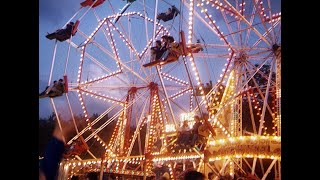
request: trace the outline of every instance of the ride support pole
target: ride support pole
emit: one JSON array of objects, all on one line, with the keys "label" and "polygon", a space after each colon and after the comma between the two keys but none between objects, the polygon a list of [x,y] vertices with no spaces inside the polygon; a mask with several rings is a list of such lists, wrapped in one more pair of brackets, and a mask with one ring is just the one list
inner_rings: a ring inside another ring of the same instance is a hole
[{"label": "ride support pole", "polygon": [[103,164],[105,157],[105,155],[104,152],[101,158],[100,172],[99,180],[103,180],[103,176],[104,166],[104,162]]}]

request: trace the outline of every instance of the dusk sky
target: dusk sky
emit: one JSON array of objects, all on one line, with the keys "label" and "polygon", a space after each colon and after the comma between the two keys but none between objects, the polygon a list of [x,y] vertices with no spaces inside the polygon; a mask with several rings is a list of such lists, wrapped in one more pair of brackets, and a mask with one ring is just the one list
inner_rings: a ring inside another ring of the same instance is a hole
[{"label": "dusk sky", "polygon": [[[54,50],[55,40],[50,40],[45,37],[47,33],[51,33],[58,29],[63,27],[68,21],[72,17],[79,11],[76,17],[71,20],[74,22],[81,18],[79,28],[79,30],[72,40],[78,46],[86,40],[83,34],[89,36],[99,24],[98,20],[116,14],[112,11],[118,12],[126,5],[126,1],[114,0],[106,1],[101,5],[85,14],[89,7],[82,8],[79,12],[81,0],[39,0],[39,92],[42,92],[48,84],[49,77],[53,54]],[[194,27],[193,42],[200,38],[202,44],[208,44],[204,52],[208,57],[202,58],[195,55],[195,59],[200,73],[200,79],[205,83],[211,80],[215,83],[218,80],[228,56],[227,48],[218,48],[213,44],[224,46],[215,33],[194,16]],[[135,55],[130,51],[120,37],[115,32],[114,39],[119,54],[119,58],[131,69],[142,77],[140,79],[131,72],[122,73],[118,78],[111,78],[100,84],[108,89],[96,90],[100,92],[106,91],[108,95],[120,99],[124,97],[132,84],[143,86],[147,84],[142,79],[150,78],[157,82],[160,82],[156,74],[155,68],[145,69],[141,69],[141,64],[135,59]],[[130,37],[130,41],[138,53],[142,52],[146,46],[147,42],[152,38],[153,30],[153,23],[147,23],[138,17],[132,16],[131,18],[127,17],[122,17],[116,25],[127,37]],[[80,57],[79,49],[71,47],[69,59],[67,58],[69,44],[65,41],[58,44],[52,78],[51,82],[63,77],[65,69],[66,61],[68,59],[66,73],[68,77],[69,83],[76,83]],[[85,51],[101,63],[103,67],[107,67],[110,73],[118,70],[115,62],[99,47],[102,46],[106,51],[112,52],[112,46],[105,41],[105,31],[99,30],[95,36],[94,41],[101,46],[88,45]],[[167,28],[171,35],[177,40],[179,39],[179,25],[184,30],[187,38],[188,34],[187,28],[189,15],[188,10],[184,4],[180,9],[180,1],[166,1],[171,3],[177,7],[182,11],[183,16],[178,15],[173,21],[164,22],[160,21],[160,24]],[[96,62],[92,62],[85,59],[81,82],[93,78],[98,78],[106,74],[105,69],[98,66]],[[225,35],[229,34],[229,28],[236,32],[237,25],[234,18],[226,15],[231,26],[227,26],[224,18],[220,11],[208,9],[208,12],[220,27],[220,29]],[[164,67],[165,72],[184,81],[188,81],[187,74],[184,69],[183,63],[177,62]],[[39,99],[39,117],[46,117],[54,111],[49,98]],[[104,111],[106,107],[112,105],[96,100],[87,100],[87,105],[88,109],[92,109],[90,113],[100,113]],[[58,112],[64,114],[70,113],[68,107],[65,96],[54,98]],[[79,101],[76,92],[73,91],[68,94],[74,113],[80,113]],[[144,14],[143,0],[137,0],[130,6],[126,12],[140,12]],[[154,18],[154,0],[146,0],[146,6],[147,16],[153,20]],[[184,88],[176,88],[171,82],[165,82],[168,87],[168,92],[170,96]],[[271,0],[272,4],[272,14],[280,12],[280,1],[276,0]],[[257,53],[265,50],[269,47],[263,42],[256,45],[257,49],[253,49],[251,53]],[[227,36],[234,48],[240,46],[240,41],[236,33],[236,37]],[[163,1],[159,0],[158,13],[166,11],[170,6]],[[258,36],[252,32],[247,44],[248,48],[258,40]],[[260,54],[253,57],[253,62],[258,61],[265,57],[268,54]],[[248,2],[245,13],[251,13],[253,5]],[[261,25],[257,25],[256,28],[262,34],[267,30]],[[279,33],[281,24],[276,27],[275,34]],[[147,54],[140,60],[148,62]],[[182,99],[180,99],[180,104],[188,104]],[[246,36],[247,30],[242,33],[237,33]],[[137,102],[137,106],[144,103],[144,101]],[[254,18],[252,25],[259,19]],[[201,15],[200,9],[194,9]],[[241,24],[243,30],[246,24]],[[281,38],[276,40],[281,43]],[[267,1],[263,1],[267,7]],[[245,50],[245,44],[241,47]]]}]

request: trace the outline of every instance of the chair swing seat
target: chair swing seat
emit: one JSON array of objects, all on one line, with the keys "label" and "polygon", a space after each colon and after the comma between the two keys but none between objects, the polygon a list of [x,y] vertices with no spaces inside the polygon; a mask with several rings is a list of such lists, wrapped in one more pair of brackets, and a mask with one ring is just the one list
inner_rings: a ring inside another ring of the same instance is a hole
[{"label": "chair swing seat", "polygon": [[[94,0],[85,0],[85,1],[80,3],[80,5],[83,7],[90,6],[96,1]],[[97,0],[97,2],[91,7],[94,8],[102,4],[105,0]]]},{"label": "chair swing seat", "polygon": [[66,41],[64,40],[70,39],[71,35],[64,34],[60,35],[57,34],[56,37],[57,40],[61,42]]},{"label": "chair swing seat", "polygon": [[159,59],[143,65],[145,67],[152,67],[158,65],[166,65],[166,64],[174,62],[178,60],[178,58],[173,56],[171,56],[169,55],[165,60]]},{"label": "chair swing seat", "polygon": [[168,13],[161,13],[157,15],[157,19],[166,22],[173,19],[175,17],[179,14],[180,14],[180,11],[174,6],[172,6],[172,10],[171,13],[167,14]]},{"label": "chair swing seat", "polygon": [[191,47],[187,48],[187,52],[190,53],[200,53],[198,52],[203,51],[203,47],[199,44],[192,44]]},{"label": "chair swing seat", "polygon": [[77,20],[74,25],[71,33],[72,36],[75,36],[76,32],[77,32],[80,21],[78,20]]},{"label": "chair swing seat", "polygon": [[48,34],[47,33],[46,38],[50,39],[48,40],[56,39],[61,42],[62,42],[70,38],[72,36],[67,34],[67,33],[62,32],[60,33],[55,32],[53,33]]},{"label": "chair swing seat", "polygon": [[56,37],[56,33],[49,33],[51,34],[47,34],[46,37],[47,38],[50,40],[57,38]]}]

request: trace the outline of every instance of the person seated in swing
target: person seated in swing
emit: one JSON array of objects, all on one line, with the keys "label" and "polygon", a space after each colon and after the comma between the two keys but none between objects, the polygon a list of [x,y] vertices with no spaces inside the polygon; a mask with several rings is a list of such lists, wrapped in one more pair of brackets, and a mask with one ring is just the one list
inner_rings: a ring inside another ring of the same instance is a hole
[{"label": "person seated in swing", "polygon": [[168,62],[170,62],[178,60],[179,56],[181,55],[180,51],[180,47],[179,43],[174,42],[174,38],[172,36],[168,36],[167,39],[167,45],[166,50],[161,57],[161,61]]},{"label": "person seated in swing", "polygon": [[167,50],[168,46],[168,35],[163,35],[161,38],[161,46],[160,50],[164,52],[165,51]]},{"label": "person seated in swing", "polygon": [[170,9],[169,7],[167,12],[158,14],[157,17],[158,20],[163,20],[165,22],[171,20],[175,17],[180,13],[178,9],[174,6],[173,5]]},{"label": "person seated in swing", "polygon": [[63,79],[59,79],[59,81],[54,81],[52,86],[47,86],[45,90],[39,94],[39,98],[49,97],[52,98],[60,96],[62,96],[64,92],[64,84]]},{"label": "person seated in swing", "polygon": [[75,25],[74,22],[69,22],[66,26],[66,28],[64,29],[59,29],[57,30],[53,33],[47,34],[46,37],[51,40],[54,39],[56,39],[60,41],[61,42],[66,40],[70,38],[71,37],[74,26]]},{"label": "person seated in swing", "polygon": [[62,93],[64,93],[65,89],[64,85],[65,86],[63,79],[59,79],[58,83],[56,87],[56,90]]},{"label": "person seated in swing", "polygon": [[196,141],[199,139],[199,127],[203,124],[200,122],[200,118],[197,114],[195,117],[194,115],[195,124],[193,126],[192,130],[192,134],[191,147],[195,146]]},{"label": "person seated in swing", "polygon": [[162,59],[168,55],[167,49],[168,50],[170,46],[169,40],[169,36],[165,35],[164,34],[161,38],[161,46],[158,51],[158,55],[157,53],[156,58],[157,61],[161,61]]},{"label": "person seated in swing", "polygon": [[162,55],[163,51],[161,51],[161,41],[159,40],[157,40],[155,46],[153,47],[151,47],[151,57],[150,62],[160,59],[160,58]]},{"label": "person seated in swing", "polygon": [[177,141],[176,143],[178,147],[184,147],[188,145],[189,143],[188,144],[191,135],[191,131],[188,124],[188,121],[184,120],[182,125],[179,130]]},{"label": "person seated in swing", "polygon": [[[156,46],[151,48],[151,58],[149,63],[142,65],[145,67],[149,67],[158,64],[161,60],[162,62],[161,58],[166,51],[168,47],[168,37],[167,35],[163,35],[161,38],[161,41],[157,40],[156,42]],[[155,62],[154,60],[155,58]]]}]

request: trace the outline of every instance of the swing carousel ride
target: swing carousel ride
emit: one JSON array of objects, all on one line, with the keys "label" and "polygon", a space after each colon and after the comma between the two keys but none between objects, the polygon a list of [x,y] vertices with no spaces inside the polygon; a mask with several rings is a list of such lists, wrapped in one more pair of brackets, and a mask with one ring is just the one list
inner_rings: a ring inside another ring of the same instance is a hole
[{"label": "swing carousel ride", "polygon": [[[59,95],[41,96],[50,100],[61,129],[65,129],[60,121],[70,118],[77,133],[72,139],[67,139],[68,145],[76,150],[66,154],[60,165],[59,179],[69,179],[73,176],[80,176],[89,172],[101,173],[104,177],[111,176],[127,179],[157,179],[167,173],[170,179],[181,179],[187,170],[193,169],[206,174],[212,172],[217,180],[221,177],[263,179],[281,179],[281,12],[280,1],[264,0],[193,0],[170,1],[158,0],[153,1],[139,0],[122,1],[108,0],[86,0],[79,5],[79,9],[66,23],[63,28],[46,36],[52,44],[53,53],[48,86],[54,77],[61,78],[65,84]],[[153,59],[151,49],[163,36],[172,38],[173,42],[168,42],[169,46],[160,59]],[[183,123],[191,130],[186,138],[180,130]],[[194,130],[195,116],[200,117],[200,127]],[[73,116],[79,112],[83,119],[78,119]]]}]

